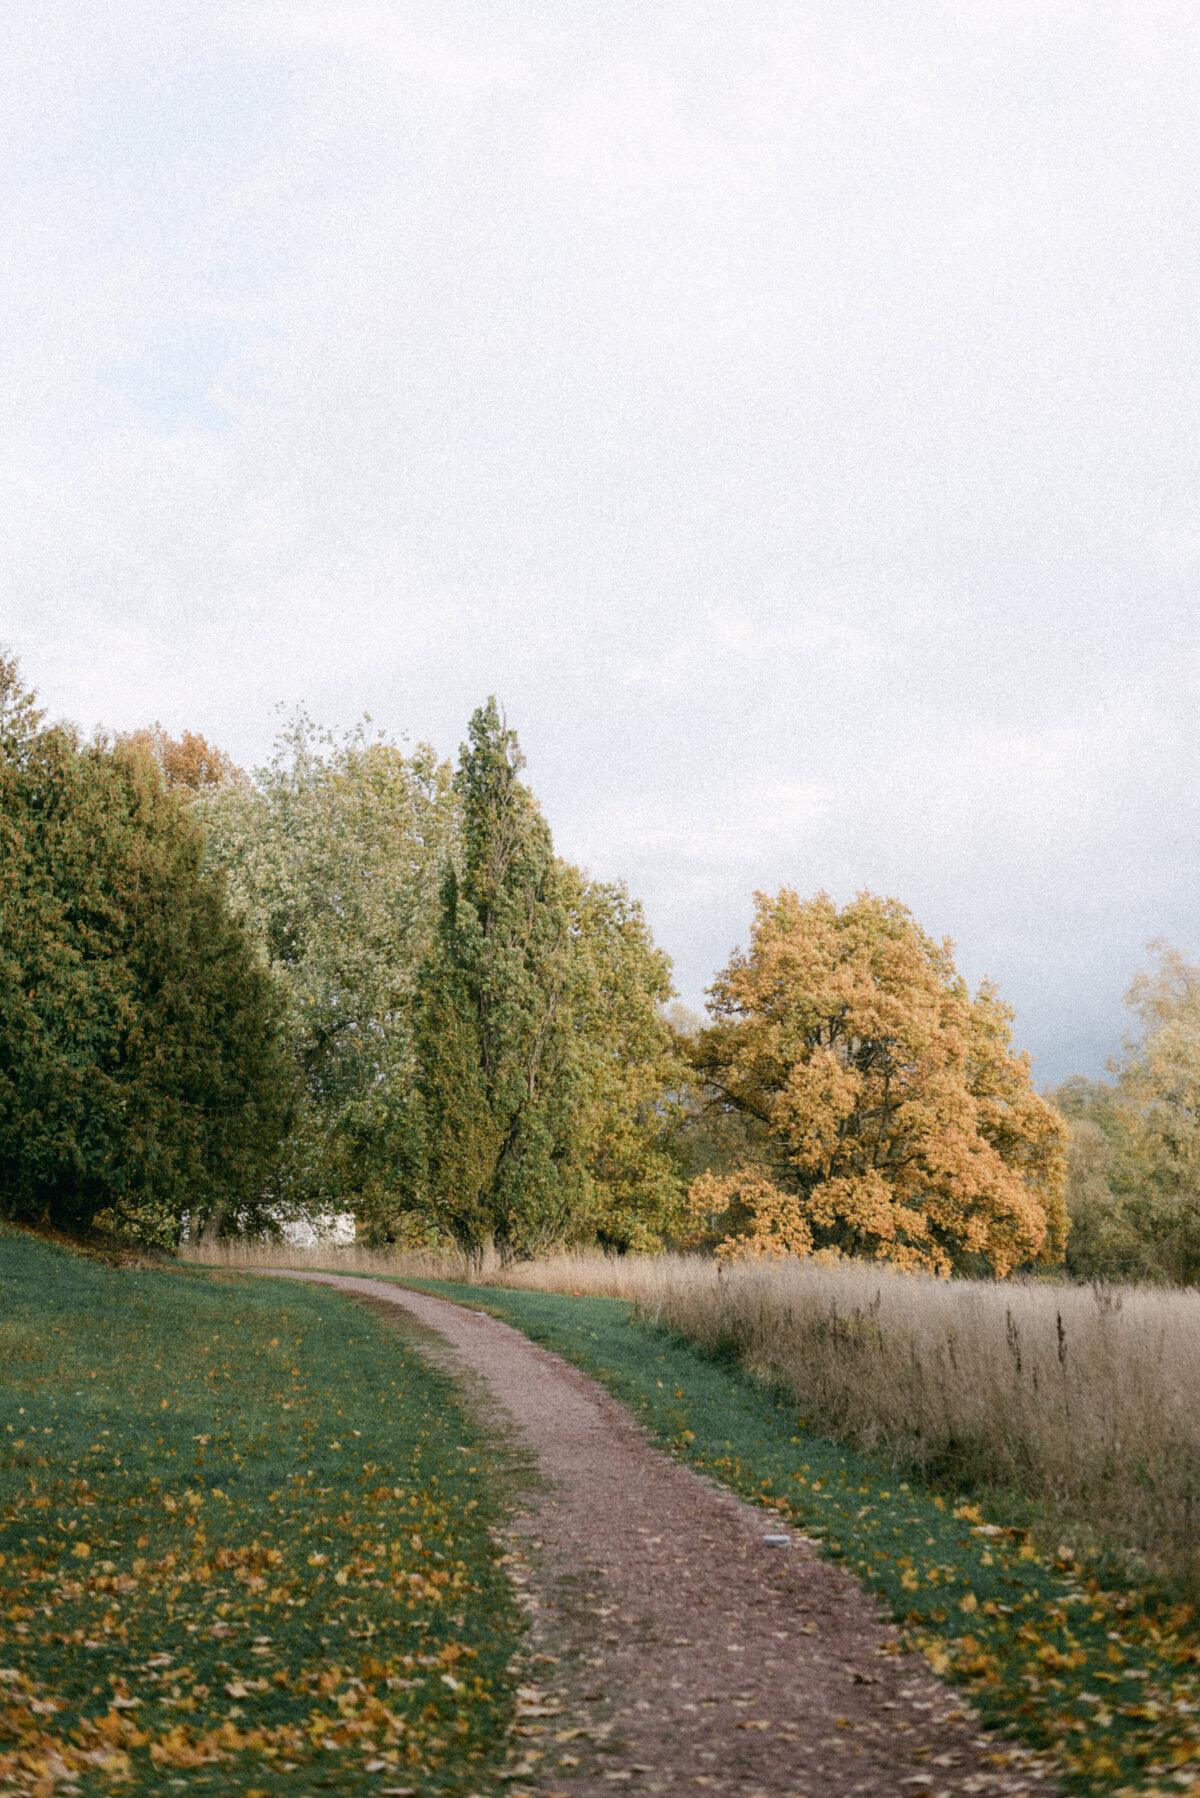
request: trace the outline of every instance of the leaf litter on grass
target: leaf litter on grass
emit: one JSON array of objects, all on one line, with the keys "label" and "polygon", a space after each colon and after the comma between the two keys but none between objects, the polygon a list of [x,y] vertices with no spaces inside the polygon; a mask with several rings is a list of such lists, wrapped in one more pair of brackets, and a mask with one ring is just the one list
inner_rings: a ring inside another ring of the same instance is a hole
[{"label": "leaf litter on grass", "polygon": [[298,1795],[333,1790],[473,1793],[503,1759],[519,1621],[490,1531],[497,1518],[479,1438],[448,1381],[341,1294],[172,1271],[119,1271],[6,1231],[0,1238],[0,1791],[45,1798],[58,1791],[176,1792],[179,1788]]},{"label": "leaf litter on grass", "polygon": [[923,1652],[935,1673],[965,1688],[981,1720],[1052,1756],[1065,1791],[1128,1798],[1200,1797],[1200,1630],[1193,1607],[1150,1580],[1134,1588],[1079,1564],[1066,1544],[1053,1558],[1039,1552],[1019,1516],[986,1517],[978,1507],[900,1478],[894,1468],[806,1430],[794,1402],[738,1368],[707,1359],[681,1339],[634,1320],[629,1301],[412,1280],[405,1282],[486,1308],[600,1380],[675,1454],[757,1503],[773,1508],[857,1574],[883,1601],[902,1627],[901,1644]]}]

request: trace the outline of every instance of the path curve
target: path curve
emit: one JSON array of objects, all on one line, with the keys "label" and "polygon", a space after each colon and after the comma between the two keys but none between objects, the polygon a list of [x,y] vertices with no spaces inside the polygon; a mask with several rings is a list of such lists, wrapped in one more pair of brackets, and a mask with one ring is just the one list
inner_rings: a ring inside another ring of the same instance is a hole
[{"label": "path curve", "polygon": [[657,1449],[629,1413],[593,1380],[508,1325],[461,1305],[364,1277],[289,1273],[394,1306],[444,1338],[460,1367],[483,1379],[544,1474],[544,1488],[528,1496],[510,1539],[509,1565],[532,1625],[509,1789],[570,1798],[590,1798],[622,1788],[668,1794],[715,1792],[754,1798],[946,1798],[1051,1793],[1053,1785],[1030,1754],[992,1735],[984,1735],[960,1695],[934,1678],[923,1658],[897,1653],[895,1628],[850,1573],[818,1557],[799,1535],[785,1548],[767,1546],[763,1535],[781,1530],[776,1514],[760,1512]]}]

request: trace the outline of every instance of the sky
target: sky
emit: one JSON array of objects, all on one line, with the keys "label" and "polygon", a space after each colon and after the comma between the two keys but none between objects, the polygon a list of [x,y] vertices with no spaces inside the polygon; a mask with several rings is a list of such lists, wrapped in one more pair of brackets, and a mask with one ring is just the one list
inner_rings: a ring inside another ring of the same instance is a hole
[{"label": "sky", "polygon": [[472,709],[495,692],[518,732],[559,851],[640,896],[691,1006],[748,932],[754,891],[887,892],[954,943],[965,976],[996,981],[1041,1083],[1103,1070],[1128,1024],[1121,997],[1157,937],[1200,959],[1197,656],[1200,568],[1200,13],[1188,0],[804,0],[437,1],[9,0],[0,87],[0,213],[9,267],[0,291],[0,635],[51,712],[91,727],[197,729],[249,766],[267,757],[284,706],[342,729],[360,717],[455,755]]}]

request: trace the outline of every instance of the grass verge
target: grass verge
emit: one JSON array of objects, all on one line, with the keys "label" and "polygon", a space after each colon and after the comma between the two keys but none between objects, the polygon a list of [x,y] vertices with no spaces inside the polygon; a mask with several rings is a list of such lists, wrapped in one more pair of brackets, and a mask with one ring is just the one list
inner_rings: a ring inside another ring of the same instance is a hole
[{"label": "grass verge", "polygon": [[496,1519],[495,1489],[481,1431],[459,1405],[454,1387],[386,1326],[337,1291],[231,1275],[111,1267],[11,1231],[0,1231],[0,1790],[42,1798],[57,1792],[173,1793],[200,1788],[258,1798],[344,1793],[458,1793],[490,1789],[512,1710],[510,1662],[520,1625],[488,1530]]},{"label": "grass verge", "polygon": [[806,1430],[792,1398],[736,1368],[700,1354],[679,1337],[635,1322],[627,1301],[409,1279],[409,1283],[491,1311],[601,1380],[671,1452],[757,1502],[773,1506],[855,1572],[901,1622],[905,1644],[923,1652],[936,1672],[966,1688],[983,1720],[1054,1756],[1066,1791],[1083,1794],[1200,1794],[1200,1637],[1193,1608],[1152,1583],[1133,1591],[1077,1566],[1067,1552],[1055,1560],[1039,1554],[1019,1513],[985,1517],[977,1507],[897,1477],[895,1468]]}]

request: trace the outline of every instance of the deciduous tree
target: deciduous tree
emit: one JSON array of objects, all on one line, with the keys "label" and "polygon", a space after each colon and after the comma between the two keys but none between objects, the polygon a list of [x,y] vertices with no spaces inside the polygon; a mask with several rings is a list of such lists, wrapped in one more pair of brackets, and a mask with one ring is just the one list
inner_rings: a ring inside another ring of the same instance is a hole
[{"label": "deciduous tree", "polygon": [[208,793],[246,777],[227,753],[212,745],[201,735],[185,730],[180,738],[172,738],[157,720],[153,726],[140,729],[117,739],[118,744],[130,744],[149,756],[156,764],[167,788],[194,794]]},{"label": "deciduous tree", "polygon": [[1113,1081],[1068,1080],[1054,1096],[1070,1122],[1072,1134],[1068,1199],[1073,1225],[1068,1261],[1073,1271],[1086,1278],[1167,1280],[1190,1285],[1200,1280],[1200,969],[1167,944],[1150,944],[1157,966],[1136,976],[1125,999],[1140,1024],[1126,1042],[1124,1053],[1112,1065]]},{"label": "deciduous tree", "polygon": [[574,1230],[612,1250],[652,1252],[685,1227],[684,1184],[677,1139],[691,1087],[690,1072],[662,1010],[673,994],[670,959],[655,945],[642,908],[620,882],[597,883],[567,867],[568,905],[574,965],[570,996],[572,1024],[582,1063],[580,1134],[589,1187],[588,1200]]},{"label": "deciduous tree", "polygon": [[277,1216],[352,1209],[365,1236],[389,1236],[412,1226],[420,1154],[415,1113],[411,1007],[416,974],[434,936],[442,871],[459,856],[459,814],[448,765],[422,744],[411,755],[363,727],[337,739],[300,714],[283,731],[271,762],[244,781],[224,781],[200,799],[196,809],[207,830],[209,860],[225,872],[230,891],[285,1001],[286,1033],[300,1082],[297,1113],[277,1179]]},{"label": "deciduous tree", "polygon": [[950,945],[930,940],[901,903],[865,894],[840,910],[824,893],[807,903],[787,888],[774,897],[758,894],[750,951],[735,956],[711,989],[712,1026],[698,1038],[694,1059],[717,1104],[744,1115],[752,1124],[753,1159],[729,1174],[703,1176],[691,1189],[692,1208],[728,1254],[827,1253],[876,1257],[905,1267],[946,1273],[956,1266],[984,1265],[1002,1276],[1026,1261],[1060,1259],[1066,1230],[1063,1199],[1065,1125],[1033,1088],[1027,1059],[1011,1050],[1010,1013],[986,985],[973,999],[955,970]]}]

